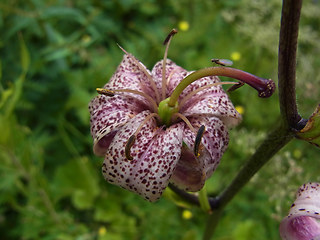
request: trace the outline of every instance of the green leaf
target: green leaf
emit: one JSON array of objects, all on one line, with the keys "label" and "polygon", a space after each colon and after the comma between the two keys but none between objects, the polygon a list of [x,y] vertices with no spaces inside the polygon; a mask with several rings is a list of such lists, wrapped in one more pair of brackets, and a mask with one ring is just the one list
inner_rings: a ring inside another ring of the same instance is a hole
[{"label": "green leaf", "polygon": [[27,70],[28,71],[30,63],[30,57],[29,52],[27,48],[23,38],[22,35],[19,35],[20,45],[21,64],[23,72],[23,74],[26,74]]},{"label": "green leaf", "polygon": [[56,197],[59,199],[65,196],[71,196],[72,201],[75,207],[79,209],[87,209],[92,207],[95,199],[99,193],[98,180],[96,172],[93,168],[88,158],[84,157],[82,158],[69,161],[64,165],[59,168],[56,173],[54,180],[54,185]]},{"label": "green leaf", "polygon": [[320,104],[319,104],[316,109],[315,111],[309,119],[305,127],[297,133],[298,138],[302,139],[318,147],[320,147]]},{"label": "green leaf", "polygon": [[22,93],[22,89],[25,81],[25,77],[30,65],[30,57],[29,52],[27,48],[23,39],[22,35],[19,35],[20,47],[20,57],[22,72],[20,75],[15,81],[13,85],[10,85],[10,87],[2,92],[2,96],[0,100],[0,108],[4,108],[4,116],[8,118],[13,111]]}]

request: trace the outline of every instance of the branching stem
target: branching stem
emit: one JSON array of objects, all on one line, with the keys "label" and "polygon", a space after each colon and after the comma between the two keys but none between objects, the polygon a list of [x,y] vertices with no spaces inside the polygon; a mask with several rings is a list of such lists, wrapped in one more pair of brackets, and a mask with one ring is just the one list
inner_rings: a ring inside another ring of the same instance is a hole
[{"label": "branching stem", "polygon": [[[296,66],[296,54],[300,15],[302,4],[302,0],[283,0],[281,25],[279,47],[278,78],[279,76],[279,92],[281,119],[280,124],[272,129],[266,138],[247,162],[242,168],[227,188],[217,197],[209,199],[213,214],[209,215],[203,239],[208,240],[212,238],[215,229],[218,224],[220,216],[224,208],[242,188],[272,157],[294,137],[293,131],[300,128],[299,123],[301,119],[297,109],[295,88]],[[195,200],[194,195],[179,194],[184,197],[199,206],[199,201]]]}]

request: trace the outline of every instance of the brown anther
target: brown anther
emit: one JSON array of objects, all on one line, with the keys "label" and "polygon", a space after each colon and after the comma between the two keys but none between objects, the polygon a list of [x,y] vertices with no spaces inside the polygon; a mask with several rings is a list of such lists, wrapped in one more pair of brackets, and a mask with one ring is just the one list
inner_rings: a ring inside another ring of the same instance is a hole
[{"label": "brown anther", "polygon": [[231,60],[225,59],[211,59],[211,63],[212,62],[219,65],[224,66],[229,66],[233,65],[233,62]]},{"label": "brown anther", "polygon": [[243,86],[245,83],[241,82],[239,82],[233,85],[229,88],[228,87],[227,92],[231,92]]},{"label": "brown anther", "polygon": [[133,158],[130,153],[131,148],[133,145],[135,141],[136,137],[135,135],[132,135],[128,140],[125,147],[125,155],[127,160],[133,160]]},{"label": "brown anther", "polygon": [[177,33],[179,32],[175,29],[172,29],[171,31],[166,38],[163,43],[163,45],[167,45],[167,44],[171,38],[171,37]]},{"label": "brown anther", "polygon": [[105,95],[109,97],[111,97],[115,95],[114,91],[108,89],[100,88],[96,88],[96,91],[100,94]]},{"label": "brown anther", "polygon": [[197,158],[198,157],[200,156],[199,149],[200,144],[204,133],[205,131],[205,126],[203,125],[202,124],[198,131],[196,137],[194,145],[194,154]]}]

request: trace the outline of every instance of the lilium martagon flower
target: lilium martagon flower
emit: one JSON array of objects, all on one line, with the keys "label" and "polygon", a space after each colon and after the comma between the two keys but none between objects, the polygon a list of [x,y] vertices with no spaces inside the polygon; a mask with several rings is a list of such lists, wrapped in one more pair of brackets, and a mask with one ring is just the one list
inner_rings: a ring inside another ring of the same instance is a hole
[{"label": "lilium martagon flower", "polygon": [[[168,50],[172,36],[178,31],[172,30],[164,42],[166,48],[163,60],[159,61],[150,72],[138,59],[120,47],[125,53],[122,61],[108,83],[102,88],[96,88],[99,95],[90,102],[89,107],[91,118],[91,133],[94,140],[93,152],[98,156],[105,156],[102,171],[106,180],[138,194],[150,201],[155,201],[159,199],[164,189],[171,183],[181,189],[187,191],[195,192],[200,190],[216,168],[228,144],[228,128],[235,126],[241,121],[241,116],[235,109],[221,85],[226,84],[233,84],[232,90],[246,83],[259,91],[259,97],[269,97],[274,92],[275,84],[271,79],[263,79],[243,71],[228,67],[210,67],[191,72],[184,69],[167,58]],[[225,76],[240,80],[240,82],[221,82],[217,76]]]},{"label": "lilium martagon flower", "polygon": [[320,217],[320,183],[307,183],[300,187],[297,193],[295,202],[291,206],[289,213],[282,221],[280,225],[280,235],[283,240],[320,240],[320,225],[319,221]]}]

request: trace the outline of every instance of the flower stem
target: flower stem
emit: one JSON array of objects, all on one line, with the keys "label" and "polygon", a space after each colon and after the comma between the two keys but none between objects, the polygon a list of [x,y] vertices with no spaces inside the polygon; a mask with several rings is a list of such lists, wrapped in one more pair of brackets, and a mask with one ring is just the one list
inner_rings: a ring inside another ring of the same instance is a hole
[{"label": "flower stem", "polygon": [[255,152],[243,167],[227,188],[223,191],[221,195],[217,197],[215,204],[211,206],[213,214],[209,216],[207,223],[206,228],[203,239],[207,240],[211,237],[213,233],[213,228],[214,230],[219,222],[215,219],[218,217],[214,214],[217,212],[221,212],[222,210],[233,198],[252,177],[256,173],[260,170],[262,166],[266,163],[284,146],[295,136],[291,133],[290,135],[290,130],[283,124],[281,124],[273,130]]},{"label": "flower stem", "polygon": [[178,99],[183,90],[193,82],[204,77],[213,76],[223,76],[232,78],[237,79],[247,84],[256,89],[259,93],[259,97],[267,97],[271,96],[275,89],[275,85],[273,81],[269,79],[264,79],[243,71],[238,69],[227,67],[210,67],[208,68],[201,69],[192,73],[182,80],[175,89],[171,95],[168,104],[171,107],[175,106]]},{"label": "flower stem", "polygon": [[278,64],[279,92],[279,97],[281,114],[283,119],[287,122],[288,126],[294,129],[299,129],[298,123],[301,119],[300,115],[298,114],[296,100],[295,84],[296,72],[296,56],[298,36],[300,15],[302,4],[302,0],[284,0],[282,10],[281,24],[279,45]]},{"label": "flower stem", "polygon": [[[266,162],[293,138],[294,136],[292,129],[296,129],[301,118],[298,113],[296,104],[295,87],[296,55],[299,21],[302,4],[302,0],[283,0],[282,14],[279,47],[279,91],[281,119],[279,126],[273,129],[272,131],[240,171],[229,186],[228,186],[217,199],[216,206],[210,206],[219,213],[217,217],[218,218],[222,210],[251,178]],[[208,220],[203,240],[208,240],[211,238],[218,223],[213,213]]]},{"label": "flower stem", "polygon": [[209,201],[207,193],[206,186],[205,186],[198,192],[199,196],[199,201],[201,209],[205,211],[206,213],[210,213],[210,214],[212,213],[210,203],[209,205]]}]

